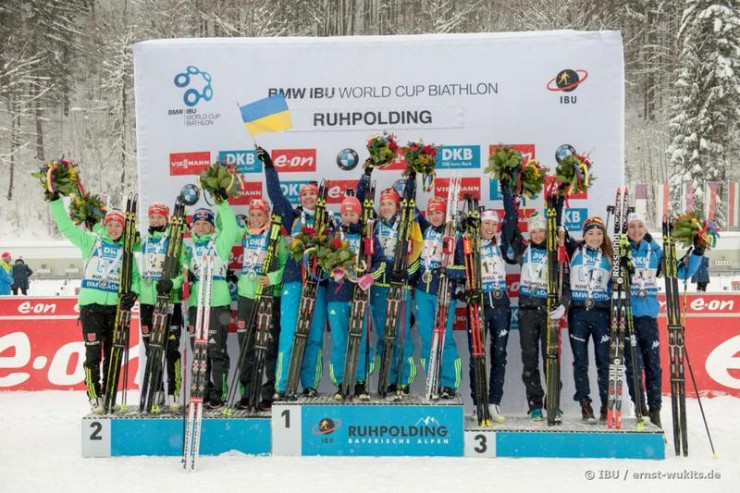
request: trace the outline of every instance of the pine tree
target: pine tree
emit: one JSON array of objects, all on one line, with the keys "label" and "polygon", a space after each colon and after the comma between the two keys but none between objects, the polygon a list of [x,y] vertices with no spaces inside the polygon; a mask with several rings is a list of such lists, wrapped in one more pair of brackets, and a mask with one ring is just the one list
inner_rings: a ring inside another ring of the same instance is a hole
[{"label": "pine tree", "polygon": [[[740,131],[740,0],[687,0],[679,32],[680,52],[670,126],[672,141],[668,151],[672,167],[671,185],[672,205],[677,212],[686,204],[679,204],[683,188],[692,185],[694,208],[703,212],[705,201],[704,185],[708,182],[725,182],[730,164],[730,150]],[[716,209],[718,223],[723,227],[725,218],[721,186]]]}]

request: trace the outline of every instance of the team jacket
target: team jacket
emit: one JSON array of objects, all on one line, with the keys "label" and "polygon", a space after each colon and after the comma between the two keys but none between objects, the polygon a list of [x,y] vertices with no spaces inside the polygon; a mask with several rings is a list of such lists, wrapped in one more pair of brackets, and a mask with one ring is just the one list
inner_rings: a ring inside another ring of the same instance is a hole
[{"label": "team jacket", "polygon": [[[327,292],[327,302],[349,302],[352,300],[355,284],[345,275],[341,282],[336,282],[330,275]],[[386,266],[383,260],[383,255],[380,243],[376,236],[373,236],[373,250],[372,263],[367,272],[376,280],[381,277],[385,270]],[[359,250],[360,242],[364,240],[359,225],[356,224],[347,226],[347,231],[342,233],[351,250],[356,254]]]},{"label": "team jacket", "polygon": [[185,261],[189,271],[194,275],[196,281],[191,288],[188,305],[192,307],[197,305],[197,298],[199,287],[199,281],[202,271],[201,258],[204,252],[214,252],[213,277],[210,302],[212,307],[222,307],[231,305],[231,297],[226,279],[227,269],[232,247],[238,237],[238,228],[234,214],[227,201],[223,201],[218,207],[218,214],[220,218],[221,229],[217,232],[201,236],[192,233],[193,244],[188,247]]},{"label": "team jacket", "polygon": [[[416,288],[430,294],[436,294],[439,287],[439,268],[441,267],[443,250],[444,224],[439,227],[433,227],[421,214],[417,214],[417,219],[423,232],[424,246],[420,257],[417,261],[418,265],[418,272],[414,279],[416,283]],[[446,269],[447,276],[453,283],[462,283],[465,279],[464,259],[461,236],[457,231],[453,265]],[[428,281],[424,280],[424,272],[429,272],[433,275]],[[449,292],[455,292],[453,287]]]},{"label": "team jacket", "polygon": [[594,303],[593,308],[610,309],[611,301],[611,273],[612,259],[607,256],[600,254],[601,250],[592,249],[584,244],[576,247],[574,252],[571,256],[570,276],[571,306],[581,308],[585,307],[590,294],[590,298]]},{"label": "team jacket", "polygon": [[[255,299],[259,278],[249,279],[251,271],[258,275],[264,275],[263,266],[268,247],[270,227],[268,222],[268,227],[260,233],[253,233],[247,228],[241,228],[239,232],[241,239],[240,243],[243,248],[243,257],[241,273],[238,283],[238,295],[250,299]],[[281,236],[278,240],[278,251],[273,264],[276,268],[266,273],[269,285],[273,287],[273,295],[280,296],[284,269],[288,256],[285,238]]]},{"label": "team jacket", "polygon": [[[167,237],[169,228],[168,226],[163,232],[157,231],[151,231],[141,243],[140,248],[141,253],[140,262],[141,286],[140,303],[151,305],[155,304],[157,295],[156,288],[156,283],[161,279],[165,256],[169,241]],[[183,282],[182,270],[180,270],[177,276],[171,279],[173,284],[172,293],[172,302],[180,302],[180,297],[181,289]],[[181,251],[180,264],[186,259],[186,249],[184,246]]]},{"label": "team jacket", "polygon": [[[49,202],[52,215],[61,233],[74,245],[80,250],[85,261],[85,270],[77,303],[80,307],[92,304],[107,305],[116,305],[118,301],[118,292],[123,249],[120,241],[112,241],[104,228],[98,228],[95,233],[86,231],[76,226],[68,216],[62,199]],[[140,291],[140,280],[138,268],[133,261],[131,291],[138,295]]]}]

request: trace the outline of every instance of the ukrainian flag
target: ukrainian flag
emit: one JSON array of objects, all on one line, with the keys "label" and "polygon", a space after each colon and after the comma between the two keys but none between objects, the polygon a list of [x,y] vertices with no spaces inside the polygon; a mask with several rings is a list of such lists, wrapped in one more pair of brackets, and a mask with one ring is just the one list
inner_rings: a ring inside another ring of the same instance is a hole
[{"label": "ukrainian flag", "polygon": [[285,130],[292,128],[292,122],[285,98],[282,95],[278,94],[240,107],[241,115],[247,130],[253,136],[265,132],[271,132]]}]

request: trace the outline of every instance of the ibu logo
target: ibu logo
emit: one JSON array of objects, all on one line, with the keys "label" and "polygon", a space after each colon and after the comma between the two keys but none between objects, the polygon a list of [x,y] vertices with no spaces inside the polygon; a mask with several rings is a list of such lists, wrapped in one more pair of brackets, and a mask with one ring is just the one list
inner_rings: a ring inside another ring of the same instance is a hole
[{"label": "ibu logo", "polygon": [[256,151],[246,150],[235,150],[233,151],[220,151],[218,157],[219,161],[225,164],[231,164],[235,166],[239,174],[252,173],[262,173],[263,169],[262,162],[257,158]]},{"label": "ibu logo", "polygon": [[563,221],[564,225],[568,231],[573,232],[581,231],[583,223],[588,217],[588,208],[566,208],[563,212]]},{"label": "ibu logo", "polygon": [[301,187],[310,183],[309,181],[288,181],[280,183],[281,190],[290,203],[297,206],[300,202],[300,189]]},{"label": "ibu logo", "polygon": [[463,169],[480,168],[480,146],[440,146],[438,150],[437,157],[436,167],[444,169]]}]

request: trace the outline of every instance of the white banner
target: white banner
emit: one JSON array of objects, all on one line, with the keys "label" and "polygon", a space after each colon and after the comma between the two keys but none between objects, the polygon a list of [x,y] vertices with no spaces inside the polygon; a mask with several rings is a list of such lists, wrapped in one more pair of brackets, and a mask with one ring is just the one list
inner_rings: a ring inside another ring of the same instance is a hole
[{"label": "white banner", "polygon": [[[558,146],[568,143],[593,160],[596,181],[587,198],[571,198],[565,218],[566,226],[575,233],[588,215],[604,215],[616,188],[623,180],[624,108],[623,44],[619,32],[558,32],[325,38],[189,39],[148,41],[134,45],[140,196],[144,206],[156,200],[172,204],[179,190],[209,163],[219,159],[236,163],[249,185],[244,198],[236,201],[238,214],[247,198],[264,194],[262,166],[255,158],[253,140],[245,130],[237,104],[245,104],[279,92],[285,95],[295,125],[291,131],[258,135],[259,144],[271,151],[287,195],[296,201],[299,186],[309,180],[332,179],[331,203],[339,204],[345,189],[354,187],[368,153],[364,145],[371,135],[384,131],[395,132],[401,145],[412,139],[443,146],[438,154],[438,176],[444,178],[461,171],[464,191],[479,192],[483,205],[502,208],[497,186],[484,173],[492,145],[516,145],[554,170],[554,153]],[[400,170],[376,171],[379,191],[400,177]],[[542,209],[540,198],[525,207]],[[440,193],[447,188],[443,180],[435,188]],[[423,206],[428,196],[418,201]]]}]

